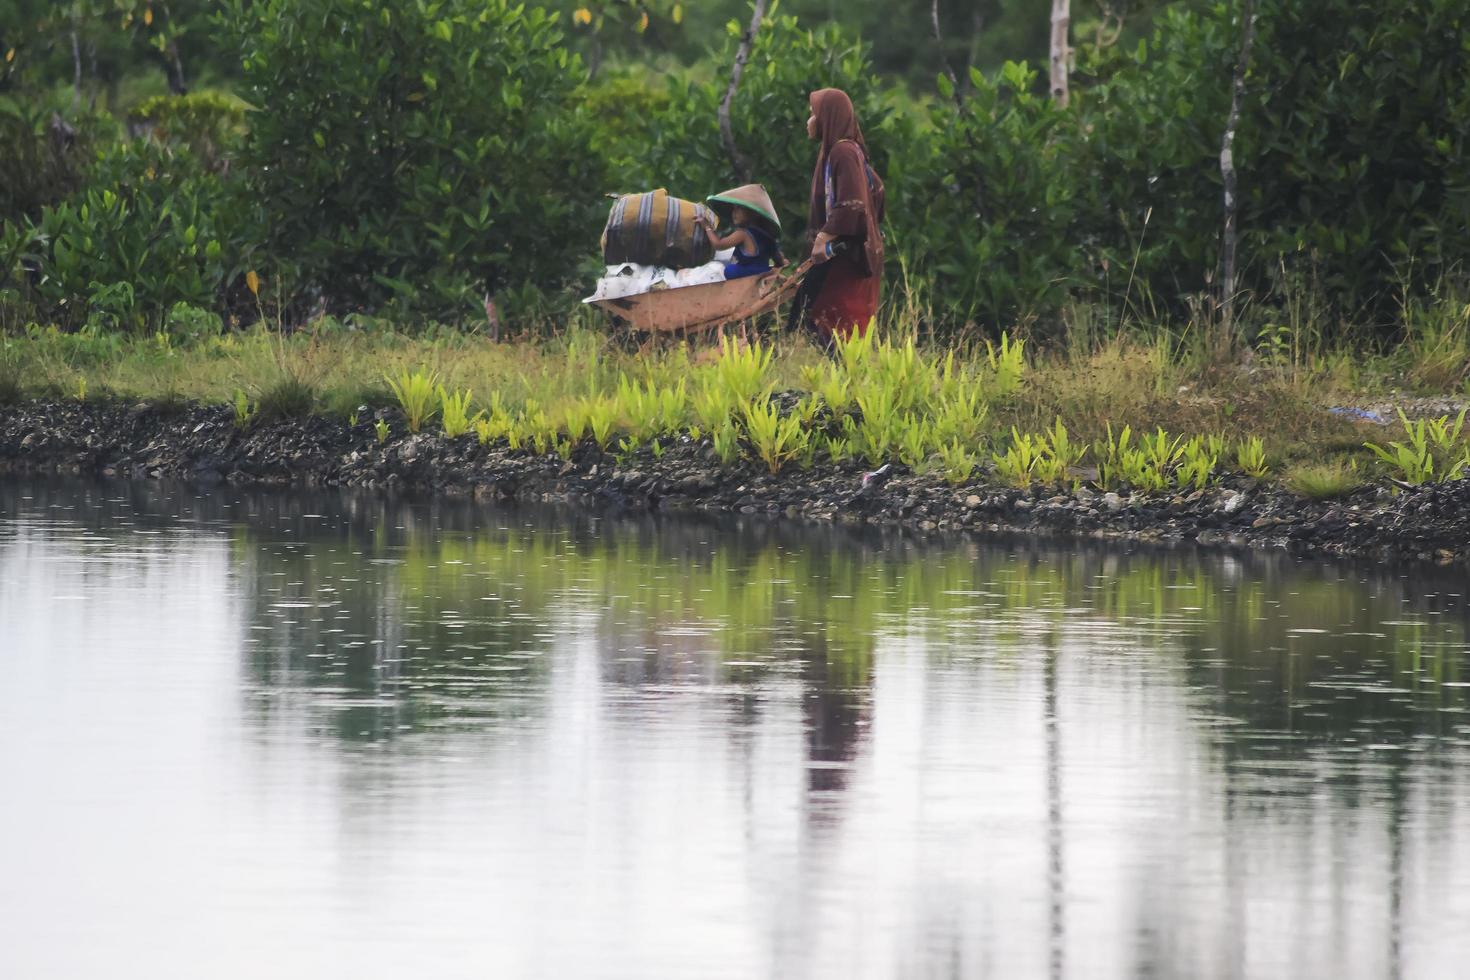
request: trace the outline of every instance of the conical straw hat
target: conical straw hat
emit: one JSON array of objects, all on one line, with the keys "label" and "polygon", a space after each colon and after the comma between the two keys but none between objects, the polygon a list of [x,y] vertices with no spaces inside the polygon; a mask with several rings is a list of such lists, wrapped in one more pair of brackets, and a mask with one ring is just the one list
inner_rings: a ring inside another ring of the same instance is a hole
[{"label": "conical straw hat", "polygon": [[759,217],[766,219],[778,232],[781,226],[773,204],[768,194],[760,184],[752,183],[711,195],[706,200],[712,203],[743,206]]}]

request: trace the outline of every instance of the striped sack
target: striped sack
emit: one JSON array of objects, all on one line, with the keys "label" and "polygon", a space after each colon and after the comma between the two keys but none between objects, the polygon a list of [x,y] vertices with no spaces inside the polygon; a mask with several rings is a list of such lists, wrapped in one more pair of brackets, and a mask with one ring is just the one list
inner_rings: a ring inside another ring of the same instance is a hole
[{"label": "striped sack", "polygon": [[605,264],[633,263],[674,268],[688,268],[709,262],[713,256],[713,247],[703,226],[695,221],[696,214],[712,214],[705,205],[669,196],[664,188],[649,192],[619,196],[611,210],[601,239]]}]

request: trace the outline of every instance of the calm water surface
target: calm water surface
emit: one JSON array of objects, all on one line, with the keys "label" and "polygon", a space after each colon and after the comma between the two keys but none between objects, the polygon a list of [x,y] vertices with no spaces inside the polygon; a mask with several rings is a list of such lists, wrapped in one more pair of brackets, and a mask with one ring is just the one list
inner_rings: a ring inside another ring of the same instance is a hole
[{"label": "calm water surface", "polygon": [[1470,970],[1470,582],[1429,572],[1078,546],[1044,548],[996,541],[923,548],[901,537],[751,524],[671,522],[334,495],[282,494],[0,481],[0,977],[1452,977]]}]

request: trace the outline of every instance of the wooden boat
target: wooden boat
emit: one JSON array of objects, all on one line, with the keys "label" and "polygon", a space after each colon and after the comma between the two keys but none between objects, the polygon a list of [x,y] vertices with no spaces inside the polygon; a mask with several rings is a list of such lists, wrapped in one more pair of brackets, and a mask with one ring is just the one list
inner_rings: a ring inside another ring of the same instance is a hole
[{"label": "wooden boat", "polygon": [[651,333],[705,331],[744,321],[766,312],[774,311],[794,293],[802,277],[811,265],[810,260],[793,271],[774,270],[760,275],[699,285],[658,289],[628,296],[588,301],[632,329]]}]

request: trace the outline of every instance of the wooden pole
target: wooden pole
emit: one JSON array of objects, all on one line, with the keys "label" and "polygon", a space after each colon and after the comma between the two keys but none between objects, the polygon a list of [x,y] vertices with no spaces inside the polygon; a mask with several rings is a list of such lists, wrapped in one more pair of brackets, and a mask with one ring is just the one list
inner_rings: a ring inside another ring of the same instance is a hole
[{"label": "wooden pole", "polygon": [[1050,50],[1050,89],[1053,100],[1064,108],[1069,102],[1069,70],[1070,52],[1069,39],[1070,17],[1070,0],[1052,0]]},{"label": "wooden pole", "polygon": [[753,43],[765,15],[767,0],[755,0],[752,18],[748,27],[742,36],[732,68],[730,81],[718,110],[719,125],[723,144],[733,169],[741,183],[748,183],[751,179],[751,167],[749,161],[740,151],[735,141],[731,123],[730,109],[746,64],[749,59]]},{"label": "wooden pole", "polygon": [[1234,321],[1233,317],[1236,288],[1236,255],[1238,239],[1238,216],[1237,175],[1233,158],[1233,145],[1240,118],[1245,89],[1245,79],[1253,44],[1255,24],[1255,0],[1243,0],[1242,45],[1233,78],[1231,104],[1222,140],[1220,161],[1223,189],[1223,225],[1221,251],[1221,327],[1226,343],[1233,339]]}]

